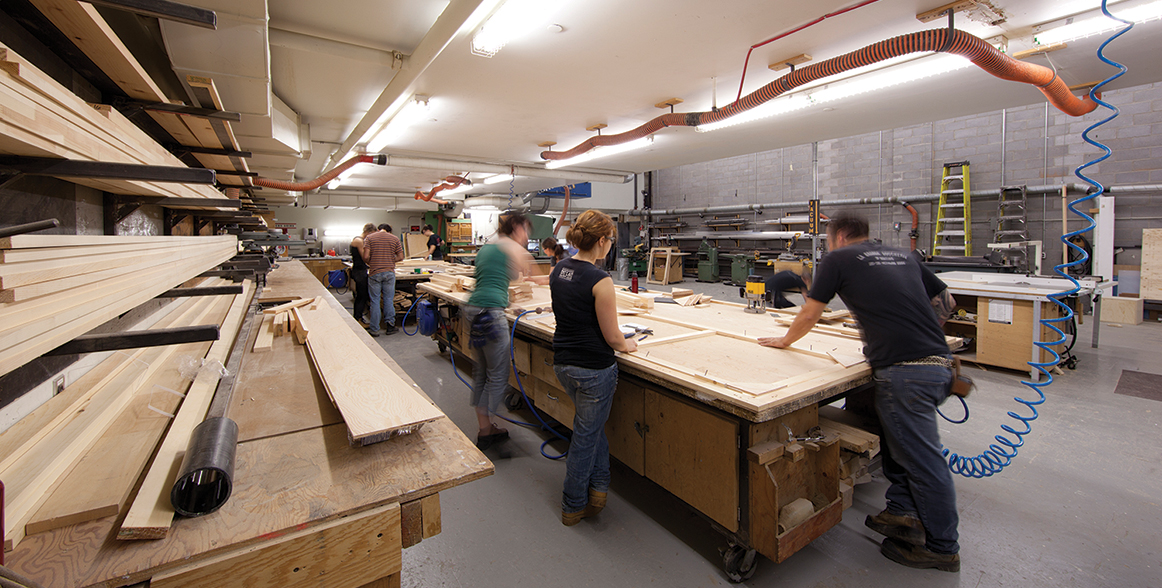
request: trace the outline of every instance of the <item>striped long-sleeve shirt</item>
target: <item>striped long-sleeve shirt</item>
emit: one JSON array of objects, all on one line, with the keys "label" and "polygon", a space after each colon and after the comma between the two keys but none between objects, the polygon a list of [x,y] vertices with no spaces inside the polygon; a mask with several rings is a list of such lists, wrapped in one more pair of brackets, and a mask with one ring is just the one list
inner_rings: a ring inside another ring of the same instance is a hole
[{"label": "striped long-sleeve shirt", "polygon": [[387,271],[394,271],[396,262],[403,258],[403,251],[400,239],[389,233],[379,231],[364,237],[364,257],[369,269],[369,275],[375,275]]}]

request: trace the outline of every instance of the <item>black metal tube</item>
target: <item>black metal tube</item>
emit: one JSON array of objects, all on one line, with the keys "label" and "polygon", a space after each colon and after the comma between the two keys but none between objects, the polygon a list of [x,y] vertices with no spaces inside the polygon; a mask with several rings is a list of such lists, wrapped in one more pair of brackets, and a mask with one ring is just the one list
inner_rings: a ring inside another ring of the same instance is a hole
[{"label": "black metal tube", "polygon": [[0,228],[0,238],[8,237],[52,228],[59,227],[59,221],[54,218],[8,227]]},{"label": "black metal tube", "polygon": [[224,417],[213,417],[207,419],[197,426],[192,433],[179,474],[170,494],[171,502],[177,513],[190,518],[213,513],[225,503],[231,494],[237,444],[238,427],[234,421]]}]

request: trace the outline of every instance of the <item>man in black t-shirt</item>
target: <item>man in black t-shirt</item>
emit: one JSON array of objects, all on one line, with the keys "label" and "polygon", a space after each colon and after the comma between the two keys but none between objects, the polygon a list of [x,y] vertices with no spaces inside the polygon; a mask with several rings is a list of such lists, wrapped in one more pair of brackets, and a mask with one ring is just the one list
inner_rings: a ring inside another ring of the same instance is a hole
[{"label": "man in black t-shirt", "polygon": [[796,305],[787,299],[784,293],[802,293],[806,299],[809,285],[806,281],[810,279],[808,275],[801,276],[790,270],[785,270],[776,273],[772,276],[764,280],[766,296],[772,308],[780,309],[794,307]]},{"label": "man in black t-shirt", "polygon": [[428,249],[428,258],[435,261],[442,260],[443,256],[443,250],[442,252],[443,243],[442,239],[434,233],[434,228],[430,225],[423,225],[422,234],[428,237],[427,245]]},{"label": "man in black t-shirt", "polygon": [[784,349],[808,333],[821,316],[825,306],[837,293],[860,323],[867,361],[872,368],[876,385],[875,404],[884,435],[882,451],[884,472],[891,484],[886,493],[887,507],[880,514],[868,517],[864,524],[887,537],[881,545],[881,554],[908,567],[959,571],[958,519],[952,475],[942,455],[934,409],[946,399],[952,375],[950,353],[940,326],[955,305],[943,282],[908,252],[868,241],[868,225],[864,219],[844,216],[829,221],[827,238],[830,252],[821,262],[802,310],[783,337],[759,338],[759,344]]}]

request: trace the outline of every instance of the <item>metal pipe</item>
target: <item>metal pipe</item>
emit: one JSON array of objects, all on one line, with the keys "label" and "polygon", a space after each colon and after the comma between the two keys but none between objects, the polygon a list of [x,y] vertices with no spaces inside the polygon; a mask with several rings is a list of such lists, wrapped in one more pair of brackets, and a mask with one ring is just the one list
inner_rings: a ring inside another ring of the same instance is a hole
[{"label": "metal pipe", "polygon": [[1106,189],[1107,193],[1116,195],[1117,194],[1143,193],[1158,192],[1162,192],[1162,184],[1145,184],[1141,185],[1111,186]]},{"label": "metal pipe", "polygon": [[318,54],[322,54],[375,64],[397,70],[402,68],[405,58],[402,53],[395,51],[388,51],[331,39],[287,29],[281,26],[268,26],[269,45]]},{"label": "metal pipe", "polygon": [[738,231],[723,231],[719,232],[709,231],[698,231],[691,234],[679,234],[671,235],[666,239],[682,240],[723,239],[756,241],[763,240],[780,240],[801,238],[806,234],[802,231],[764,231],[760,232]]},{"label": "metal pipe", "polygon": [[[655,210],[632,210],[627,213],[633,215],[649,214],[657,216],[666,215],[720,214],[746,212],[756,210],[773,210],[793,208],[807,208],[809,201],[786,202],[695,208],[679,208]],[[906,201],[911,203],[939,201],[940,194],[924,194],[926,195],[881,197],[875,198],[853,198],[822,201],[820,205],[831,206],[863,205],[872,204],[898,204]],[[1044,194],[1057,193],[1061,190],[1062,184],[1047,186],[1032,186],[1027,188],[1028,193]],[[970,196],[974,198],[995,198],[1000,196],[1000,189],[972,191]],[[1077,193],[1085,193],[1089,186],[1084,184],[1064,184],[1067,190]],[[1162,190],[1161,186],[1148,186],[1149,188]]]},{"label": "metal pipe", "polygon": [[1001,150],[1000,173],[1000,186],[1006,186],[1005,178],[1007,153],[1006,152],[1007,145],[1006,136],[1006,129],[1007,109],[1002,109],[1001,132]]},{"label": "metal pipe", "polygon": [[54,218],[1,228],[0,229],[0,238],[7,237],[59,227],[59,221]]}]

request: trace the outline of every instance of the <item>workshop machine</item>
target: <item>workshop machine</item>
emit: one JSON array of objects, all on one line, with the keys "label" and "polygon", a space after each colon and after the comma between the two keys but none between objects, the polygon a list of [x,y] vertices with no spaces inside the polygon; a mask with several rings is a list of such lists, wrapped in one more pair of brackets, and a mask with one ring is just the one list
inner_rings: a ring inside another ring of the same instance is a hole
[{"label": "workshop machine", "polygon": [[751,254],[734,254],[727,257],[731,258],[731,282],[736,285],[742,286],[748,282],[748,276],[754,273],[755,261],[755,256]]},{"label": "workshop machine", "polygon": [[745,281],[745,287],[740,289],[747,303],[745,311],[749,313],[761,314],[766,311],[766,295],[764,277],[757,275],[748,275]]},{"label": "workshop machine", "polygon": [[648,271],[648,251],[643,244],[639,243],[632,248],[627,248],[621,249],[621,256],[628,260],[628,272],[636,272],[643,275]]},{"label": "workshop machine", "polygon": [[718,251],[717,247],[710,245],[707,239],[703,239],[697,253],[698,257],[697,269],[698,273],[697,281],[704,282],[717,282],[719,279],[718,275],[719,267]]}]

